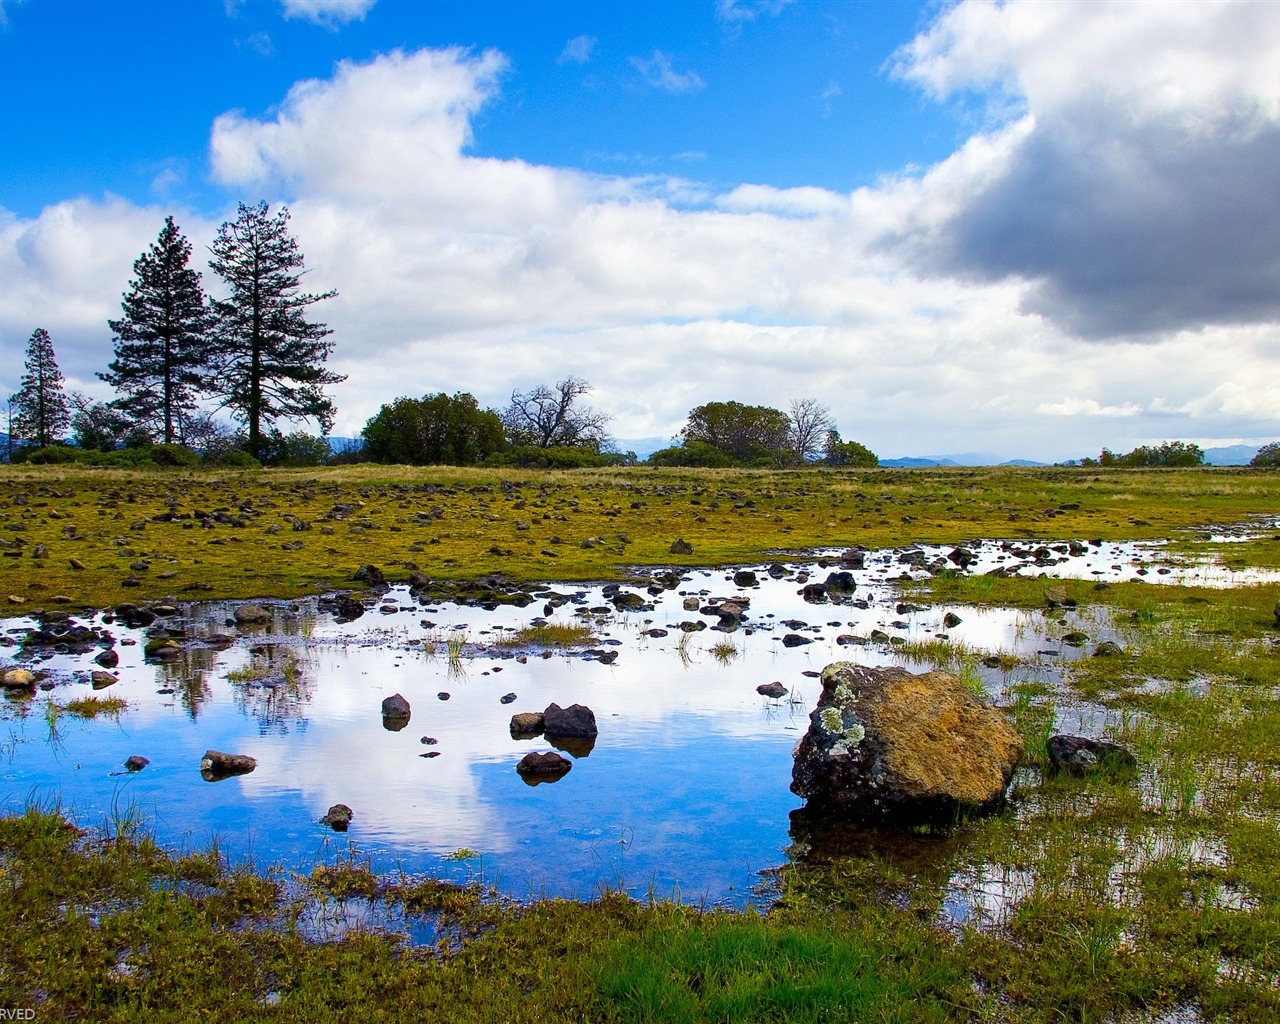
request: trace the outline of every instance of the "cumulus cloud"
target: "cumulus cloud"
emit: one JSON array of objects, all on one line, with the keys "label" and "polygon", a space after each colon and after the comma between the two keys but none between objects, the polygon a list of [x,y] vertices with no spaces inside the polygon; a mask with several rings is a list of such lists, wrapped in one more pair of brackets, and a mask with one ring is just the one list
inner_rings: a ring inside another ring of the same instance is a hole
[{"label": "cumulus cloud", "polygon": [[598,41],[595,37],[584,35],[579,35],[567,41],[561,53],[557,59],[557,63],[585,64],[591,62]]},{"label": "cumulus cloud", "polygon": [[1143,411],[1142,407],[1132,403],[1104,406],[1095,399],[1072,398],[1052,403],[1043,403],[1035,408],[1037,413],[1053,416],[1082,416],[1125,417],[1135,416]]},{"label": "cumulus cloud", "polygon": [[648,85],[658,90],[674,94],[690,93],[699,91],[705,87],[705,81],[694,71],[675,72],[670,55],[656,49],[649,58],[634,56],[628,58],[629,62],[641,75]]},{"label": "cumulus cloud", "polygon": [[1280,265],[1280,194],[1273,185],[1280,154],[1280,72],[1273,57],[1280,47],[1280,7],[1267,4],[997,3],[969,0],[945,12],[931,28],[898,53],[895,72],[940,98],[977,93],[994,116],[1021,127],[1016,143],[949,220],[917,238],[914,261],[924,271],[964,274],[991,281],[1013,276],[1031,282],[1022,309],[1049,317],[1072,333],[1089,338],[1130,336],[1202,326],[1270,321],[1275,315]]},{"label": "cumulus cloud", "polygon": [[287,19],[298,19],[307,20],[322,26],[332,28],[357,20],[362,20],[377,0],[281,0],[283,16]]}]

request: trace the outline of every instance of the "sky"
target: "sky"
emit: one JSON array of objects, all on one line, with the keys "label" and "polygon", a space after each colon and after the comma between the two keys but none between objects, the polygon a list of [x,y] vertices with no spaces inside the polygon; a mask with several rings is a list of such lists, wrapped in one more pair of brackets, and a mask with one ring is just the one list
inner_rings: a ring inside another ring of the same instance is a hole
[{"label": "sky", "polygon": [[0,0],[0,394],[16,391],[31,331],[49,330],[68,387],[105,400],[112,392],[96,378],[113,357],[111,329],[137,260],[171,214],[191,242],[207,291],[220,294],[207,247],[240,203],[287,204],[313,292],[339,292],[311,312],[332,328],[336,435],[355,436],[381,405],[401,396],[467,391],[498,409],[517,391],[572,375],[587,379],[617,438],[674,437],[694,406],[728,400],[785,408],[796,398],[825,402],[843,434],[885,457],[966,452],[1050,462],[1175,439],[1216,446],[1280,438],[1280,2],[856,2],[716,0],[656,3],[420,3],[401,0],[176,0],[146,3]]}]

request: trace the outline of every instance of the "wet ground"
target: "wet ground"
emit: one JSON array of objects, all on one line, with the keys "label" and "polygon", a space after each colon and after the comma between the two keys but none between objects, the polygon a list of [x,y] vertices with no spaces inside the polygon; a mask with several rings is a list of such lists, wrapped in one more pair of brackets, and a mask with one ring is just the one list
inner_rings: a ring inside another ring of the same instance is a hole
[{"label": "wet ground", "polygon": [[[992,656],[975,670],[994,701],[1005,702],[1014,683],[1058,684],[1062,666],[1115,636],[1103,610],[1031,611],[904,603],[895,581],[942,571],[1217,585],[1243,584],[1263,578],[1206,564],[1179,564],[1157,546],[1078,542],[989,542],[868,552],[843,559],[839,550],[736,569],[688,571],[662,582],[587,586],[555,583],[529,589],[530,604],[432,602],[397,586],[372,599],[355,621],[341,621],[322,600],[266,602],[267,622],[236,625],[237,601],[174,605],[149,625],[130,625],[110,612],[73,620],[111,638],[119,661],[107,678],[97,662],[101,643],[21,645],[40,624],[33,619],[6,620],[4,662],[42,671],[41,690],[8,692],[0,722],[0,810],[56,801],[75,819],[90,824],[136,815],[166,844],[203,849],[213,837],[230,858],[300,870],[354,852],[377,869],[481,880],[511,897],[590,897],[606,887],[706,903],[746,903],[789,856],[799,800],[790,793],[791,750],[819,693],[818,672],[835,659],[926,668],[908,658],[912,645],[942,638]],[[513,712],[540,711],[551,703],[590,706],[600,729],[595,745],[567,750],[573,768],[553,784],[528,785],[514,769],[525,752],[552,749],[546,738],[516,739],[507,728]],[[995,906],[1027,879],[955,878],[947,913],[956,921],[996,914]],[[511,642],[516,631],[537,622],[589,624],[591,642],[566,649]],[[1063,701],[1058,708],[1058,730],[1099,735],[1109,723],[1105,707]],[[198,766],[207,748],[257,758],[250,773],[207,782]],[[86,721],[55,708],[88,694],[127,700],[121,715]],[[382,699],[397,693],[409,700],[412,717],[398,730],[380,716]],[[339,801],[355,811],[350,831],[337,834],[318,820]],[[148,642],[173,633],[171,652],[146,654]],[[756,687],[777,681],[788,691],[780,699],[761,696]],[[142,771],[124,770],[130,754],[150,759]],[[740,605],[742,617],[722,614],[728,600]]]}]

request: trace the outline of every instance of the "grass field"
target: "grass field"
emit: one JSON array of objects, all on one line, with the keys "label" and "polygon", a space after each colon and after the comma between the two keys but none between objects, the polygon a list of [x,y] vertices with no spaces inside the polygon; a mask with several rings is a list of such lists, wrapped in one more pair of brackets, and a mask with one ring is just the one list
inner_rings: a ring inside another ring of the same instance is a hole
[{"label": "grass field", "polygon": [[[228,865],[215,850],[161,851],[129,810],[104,823],[75,822],[58,807],[36,807],[0,821],[0,1009],[35,1008],[35,1019],[373,1021],[1274,1021],[1280,1018],[1280,651],[1275,588],[1201,589],[1126,583],[1099,590],[1083,580],[1064,584],[1081,605],[1106,605],[1121,634],[1122,656],[1075,661],[1062,691],[1011,683],[1008,706],[1029,747],[1005,813],[933,834],[815,828],[776,879],[778,901],[767,914],[721,912],[607,894],[597,901],[504,905],[477,888],[370,874],[359,861],[339,860],[304,874]],[[1167,539],[1203,551],[1203,541],[1180,531],[1280,512],[1280,475],[1247,471],[980,470],[819,472],[621,471],[559,474],[361,469],[218,475],[11,471],[0,482],[0,537],[24,541],[0,566],[19,613],[63,595],[74,605],[166,596],[284,596],[343,585],[361,563],[453,580],[500,570],[517,579],[611,579],[638,565],[757,562],[776,549],[960,541],[980,537]],[[1064,701],[1094,701],[1115,714],[1112,735],[1138,755],[1137,773],[1078,778],[1047,773],[1043,746]],[[440,944],[413,948],[370,930],[316,942],[314,924],[358,903],[436,922]],[[916,585],[917,598],[1041,608],[1044,580],[957,577]],[[1276,565],[1278,544],[1264,539],[1221,547],[1239,565]],[[963,915],[950,904],[960,878],[973,890]],[[693,544],[692,556],[668,553],[677,536]],[[200,525],[216,512],[245,522]]]}]

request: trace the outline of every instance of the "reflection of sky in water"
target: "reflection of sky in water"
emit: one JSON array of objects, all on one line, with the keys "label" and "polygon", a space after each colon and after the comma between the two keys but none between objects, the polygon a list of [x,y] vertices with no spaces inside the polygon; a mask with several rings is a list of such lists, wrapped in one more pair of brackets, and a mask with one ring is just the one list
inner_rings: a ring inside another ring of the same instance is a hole
[{"label": "reflection of sky in water", "polygon": [[[218,633],[238,635],[234,647],[187,649],[173,666],[143,664],[144,632],[109,626],[120,641],[120,681],[106,692],[130,701],[120,720],[84,722],[65,715],[50,729],[43,694],[25,704],[9,699],[0,733],[0,806],[13,810],[29,800],[60,799],[64,810],[87,824],[107,820],[116,808],[137,808],[163,842],[200,847],[215,835],[228,855],[298,869],[355,845],[380,870],[430,871],[461,879],[477,872],[509,895],[590,896],[604,885],[699,900],[741,900],[789,845],[788,813],[800,803],[789,791],[792,748],[821,689],[813,674],[834,660],[895,664],[892,647],[840,645],[836,638],[881,629],[898,638],[927,639],[944,632],[944,606],[900,610],[889,580],[904,571],[895,553],[872,553],[853,594],[838,603],[806,603],[796,575],[774,581],[759,567],[760,586],[740,591],[727,571],[694,570],[650,610],[594,618],[600,648],[620,652],[613,665],[560,653],[545,659],[532,650],[523,664],[494,645],[502,633],[542,613],[543,598],[527,608],[417,607],[402,588],[386,595],[402,609],[340,625],[309,601],[274,605],[271,625],[241,632],[226,623],[235,603],[194,604],[185,620],[189,646]],[[1104,640],[1110,631],[1086,609],[1050,621],[1043,613],[958,607],[961,623],[946,632],[956,644],[1032,658],[1011,674],[992,668],[984,678],[995,695],[1009,681],[1055,678],[1055,665],[1086,652],[1057,642],[1071,628]],[[513,769],[525,751],[550,749],[546,739],[514,740],[507,730],[512,712],[541,710],[551,702],[591,706],[601,731],[595,748],[558,782],[529,787]],[[735,596],[750,597],[749,620],[736,632],[680,632],[678,622],[717,619],[681,608],[684,595]],[[52,695],[60,703],[88,693],[91,656],[61,655],[40,662],[60,680]],[[1104,579],[1133,573],[1131,548],[1106,545],[1071,563],[1033,569],[1084,575],[1105,562]],[[196,769],[206,748],[253,755],[259,767],[245,776],[207,784]],[[576,621],[578,610],[608,604],[599,587],[556,585],[575,599],[555,612],[553,621]],[[383,729],[381,699],[398,691],[412,703],[412,719],[401,732]],[[337,801],[356,811],[351,832],[338,837],[315,823]],[[469,647],[459,666],[451,665],[443,638],[450,630],[465,634]],[[1104,723],[1095,708],[1058,723],[1096,734]],[[1009,563],[1008,553],[983,545],[976,571]],[[792,691],[791,700],[768,701],[755,688],[775,679]],[[266,682],[230,682],[228,672],[267,665]],[[151,766],[132,776],[119,770],[131,753],[149,757]],[[838,568],[787,563],[816,583]],[[297,657],[301,681],[293,686],[283,678],[286,651]],[[443,860],[464,846],[480,853],[479,861]],[[780,641],[794,631],[813,643],[789,648]],[[31,622],[12,619],[8,633],[20,636]],[[641,635],[652,627],[670,630],[665,638]],[[929,560],[951,549],[924,548]]]}]

